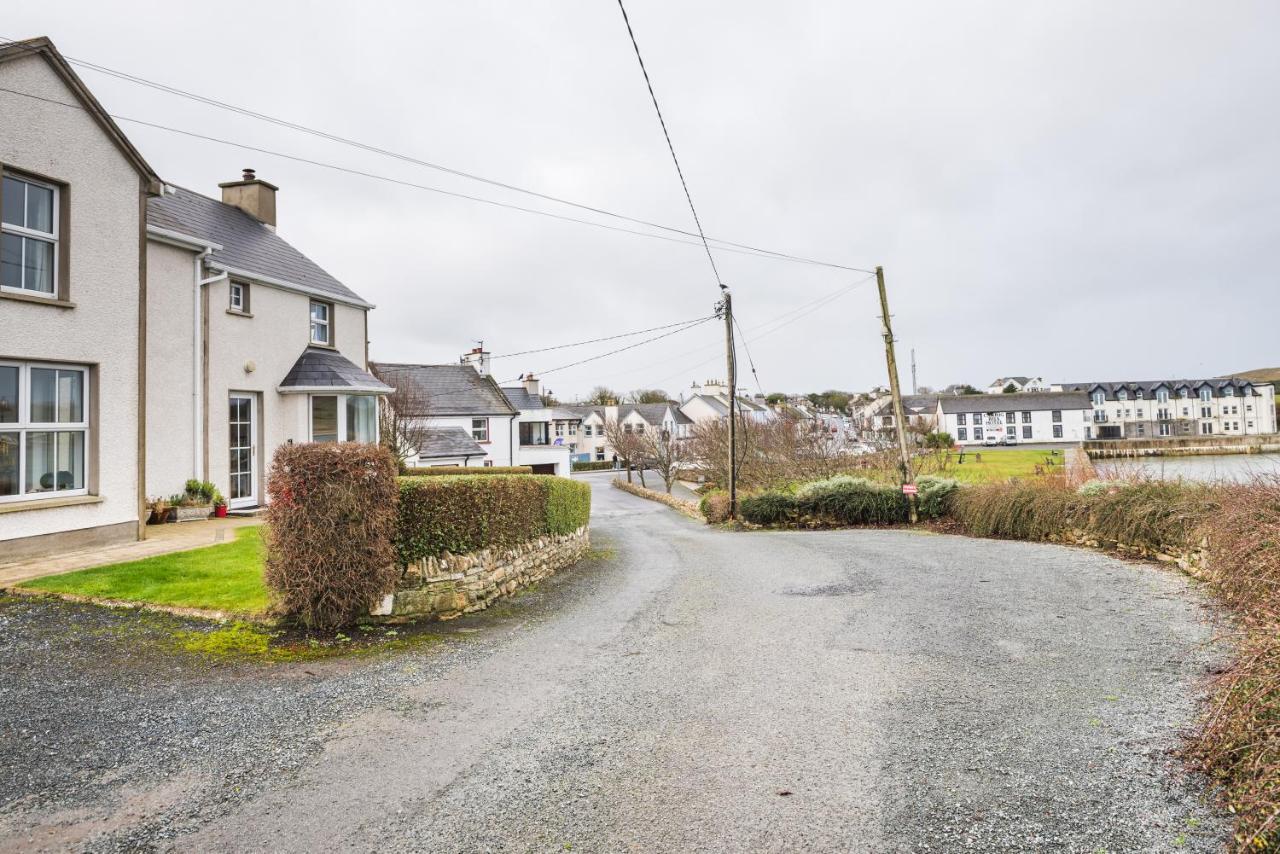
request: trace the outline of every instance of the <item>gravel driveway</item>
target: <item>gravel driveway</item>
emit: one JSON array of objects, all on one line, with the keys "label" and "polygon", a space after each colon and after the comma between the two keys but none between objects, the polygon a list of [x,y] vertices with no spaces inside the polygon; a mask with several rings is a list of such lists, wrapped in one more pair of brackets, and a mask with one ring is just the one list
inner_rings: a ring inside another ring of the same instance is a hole
[{"label": "gravel driveway", "polygon": [[727,533],[705,528],[655,503],[611,490],[601,478],[595,489],[593,543],[602,553],[495,611],[441,626],[441,643],[351,659],[267,665],[216,662],[169,651],[156,641],[187,625],[170,618],[38,600],[0,600],[0,850],[401,851],[984,851],[1216,851],[1228,828],[1171,753],[1196,714],[1195,696],[1220,651],[1211,646],[1212,614],[1180,575],[1079,550],[892,531]]}]

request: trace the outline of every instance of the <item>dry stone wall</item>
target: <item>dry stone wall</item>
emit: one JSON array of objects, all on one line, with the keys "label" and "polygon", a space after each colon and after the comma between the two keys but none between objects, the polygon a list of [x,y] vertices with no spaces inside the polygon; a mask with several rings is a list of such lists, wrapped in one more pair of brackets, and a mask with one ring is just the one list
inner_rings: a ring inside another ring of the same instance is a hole
[{"label": "dry stone wall", "polygon": [[446,553],[439,557],[422,558],[408,566],[394,593],[388,595],[373,612],[375,616],[393,620],[425,617],[446,620],[480,610],[573,564],[585,557],[590,548],[589,529],[585,526],[574,533],[558,536],[546,535],[514,547],[488,549],[461,555]]}]

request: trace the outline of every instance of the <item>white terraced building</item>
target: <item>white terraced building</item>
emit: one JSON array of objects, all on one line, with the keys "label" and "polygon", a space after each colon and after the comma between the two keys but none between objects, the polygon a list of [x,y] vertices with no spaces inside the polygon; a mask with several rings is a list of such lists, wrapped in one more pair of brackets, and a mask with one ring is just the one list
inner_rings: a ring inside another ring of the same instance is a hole
[{"label": "white terraced building", "polygon": [[1020,392],[996,395],[941,396],[937,404],[937,429],[950,434],[957,445],[982,445],[992,437],[1007,443],[1073,443],[1088,438],[1089,396],[1080,392]]},{"label": "white terraced building", "polygon": [[1271,385],[1232,377],[1210,379],[1067,383],[1064,389],[1087,394],[1091,403],[1085,439],[1124,439],[1177,438],[1213,435],[1240,436],[1272,434],[1276,432],[1275,388]]}]

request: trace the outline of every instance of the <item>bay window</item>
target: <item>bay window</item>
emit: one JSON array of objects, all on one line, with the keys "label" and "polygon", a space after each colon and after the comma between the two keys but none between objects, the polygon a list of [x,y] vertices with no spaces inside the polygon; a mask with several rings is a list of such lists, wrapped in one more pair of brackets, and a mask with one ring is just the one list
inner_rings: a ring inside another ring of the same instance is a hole
[{"label": "bay window", "polygon": [[86,367],[35,363],[0,362],[0,502],[36,498],[83,495],[88,493],[89,371]]},{"label": "bay window", "polygon": [[56,273],[59,233],[58,190],[55,186],[5,173],[0,183],[0,289],[51,298],[57,297]]},{"label": "bay window", "polygon": [[341,441],[367,443],[378,442],[377,405],[376,397],[369,395],[312,395],[310,399],[310,414],[311,442],[336,442]]}]

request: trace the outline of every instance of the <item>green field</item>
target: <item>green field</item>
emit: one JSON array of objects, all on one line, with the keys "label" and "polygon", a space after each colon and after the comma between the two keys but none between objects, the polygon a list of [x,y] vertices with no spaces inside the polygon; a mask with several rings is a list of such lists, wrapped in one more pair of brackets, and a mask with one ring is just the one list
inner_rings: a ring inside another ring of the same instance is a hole
[{"label": "green field", "polygon": [[263,580],[263,549],[259,526],[238,528],[234,542],[36,579],[20,584],[22,588],[101,599],[225,611],[243,614],[262,614],[268,609],[268,596]]},{"label": "green field", "polygon": [[[1061,452],[1055,455],[1046,450],[1012,449],[982,449],[978,450],[966,450],[962,464],[958,453],[950,453],[950,462],[945,464],[944,470],[938,472],[932,463],[925,464],[921,473],[935,473],[967,483],[996,482],[1007,480],[1012,477],[1023,478],[1037,478],[1037,465],[1045,473],[1061,472],[1064,458]],[[1045,461],[1052,459],[1054,465],[1048,466]]]}]

